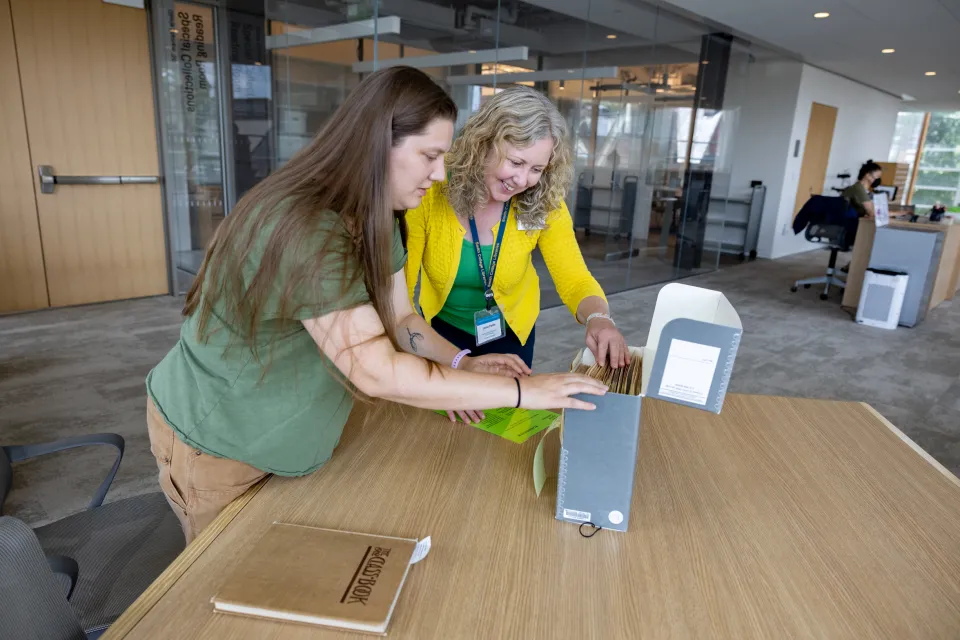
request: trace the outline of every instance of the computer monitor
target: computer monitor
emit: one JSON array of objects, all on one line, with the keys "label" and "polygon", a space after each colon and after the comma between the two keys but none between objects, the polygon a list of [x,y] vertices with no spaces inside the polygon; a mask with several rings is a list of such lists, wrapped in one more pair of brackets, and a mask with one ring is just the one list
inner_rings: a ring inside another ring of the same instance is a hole
[{"label": "computer monitor", "polygon": [[873,189],[874,193],[882,192],[887,194],[889,203],[895,203],[898,191],[898,186],[893,186],[882,185]]}]

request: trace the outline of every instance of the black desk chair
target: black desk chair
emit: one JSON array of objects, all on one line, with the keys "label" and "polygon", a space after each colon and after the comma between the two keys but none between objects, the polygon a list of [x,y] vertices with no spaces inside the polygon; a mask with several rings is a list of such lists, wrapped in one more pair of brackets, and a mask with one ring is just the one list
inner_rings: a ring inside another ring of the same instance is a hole
[{"label": "black desk chair", "polygon": [[846,241],[846,227],[838,225],[811,223],[806,226],[805,237],[809,242],[824,243],[830,252],[829,262],[824,276],[799,280],[795,282],[791,288],[791,292],[796,292],[800,286],[807,288],[817,284],[824,284],[824,289],[820,296],[821,301],[828,299],[831,285],[845,290],[846,283],[843,277],[837,273],[836,266],[838,252],[848,252],[850,248]]},{"label": "black desk chair", "polygon": [[91,640],[100,636],[184,549],[184,537],[177,518],[160,492],[133,497],[103,505],[103,501],[122,459],[124,440],[117,434],[97,434],[41,444],[0,447],[0,515],[12,480],[11,462],[85,445],[109,445],[117,448],[118,454],[113,466],[86,510],[35,529],[12,517],[0,517],[0,638],[39,638]]}]

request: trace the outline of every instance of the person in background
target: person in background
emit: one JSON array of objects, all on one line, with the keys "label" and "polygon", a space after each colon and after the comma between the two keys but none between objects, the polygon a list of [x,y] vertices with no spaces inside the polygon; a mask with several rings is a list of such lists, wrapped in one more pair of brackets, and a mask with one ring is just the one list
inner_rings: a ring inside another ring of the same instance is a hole
[{"label": "person in background", "polygon": [[602,288],[587,269],[579,248],[564,198],[572,182],[571,154],[564,119],[547,97],[527,87],[511,87],[490,98],[468,121],[447,155],[447,182],[435,184],[426,194],[420,206],[406,212],[408,258],[406,276],[411,301],[420,282],[419,303],[425,318],[436,331],[452,343],[475,354],[494,352],[518,354],[528,367],[532,365],[540,300],[539,280],[531,259],[533,251],[539,247],[560,297],[578,321],[585,325],[585,343],[600,361],[619,368],[629,363],[630,353],[611,315]]},{"label": "person in background", "polygon": [[872,192],[882,183],[882,167],[869,159],[860,169],[858,175],[858,181],[843,190],[841,195],[856,212],[859,217],[874,217],[875,211],[872,199]]},{"label": "person in background", "polygon": [[[857,181],[842,191],[841,195],[848,204],[848,213],[843,222],[846,229],[847,246],[853,246],[859,225],[859,218],[866,217],[873,218],[876,214],[872,197],[872,191],[881,185],[882,177],[882,167],[869,159],[859,170]],[[841,272],[845,273],[849,272],[850,263],[841,268]]]},{"label": "person in background", "polygon": [[941,221],[946,213],[947,209],[942,203],[938,201],[933,206],[929,214],[929,218],[930,222],[937,222]]},{"label": "person in background", "polygon": [[402,271],[405,257],[394,212],[417,207],[433,183],[444,178],[444,155],[450,147],[457,110],[450,97],[423,72],[405,66],[372,73],[352,92],[313,141],[244,196],[216,232],[185,304],[180,340],[147,377],[147,426],[162,490],[180,520],[188,543],[230,502],[268,474],[300,476],[317,470],[331,457],[352,408],[355,393],[423,408],[478,410],[499,407],[591,409],[594,405],[570,396],[581,393],[603,395],[605,386],[584,376],[560,374],[527,377],[528,369],[514,356],[466,357],[440,338],[411,308]]}]

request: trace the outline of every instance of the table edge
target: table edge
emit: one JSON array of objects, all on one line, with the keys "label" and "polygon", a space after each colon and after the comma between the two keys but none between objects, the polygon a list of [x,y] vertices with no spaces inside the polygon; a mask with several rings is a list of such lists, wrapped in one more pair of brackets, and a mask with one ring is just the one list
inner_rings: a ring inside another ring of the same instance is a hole
[{"label": "table edge", "polygon": [[225,529],[272,477],[268,476],[254,485],[243,494],[228,505],[193,541],[110,626],[102,637],[105,640],[116,640],[129,634],[189,568]]},{"label": "table edge", "polygon": [[859,402],[864,407],[893,433],[929,464],[935,469],[945,476],[947,480],[960,488],[960,479],[940,463],[921,447],[869,404],[865,402]]}]

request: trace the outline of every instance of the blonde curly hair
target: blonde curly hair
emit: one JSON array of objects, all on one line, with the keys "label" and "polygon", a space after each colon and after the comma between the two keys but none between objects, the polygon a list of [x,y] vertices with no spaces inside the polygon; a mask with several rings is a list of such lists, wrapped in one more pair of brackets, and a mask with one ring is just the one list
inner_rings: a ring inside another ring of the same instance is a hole
[{"label": "blonde curly hair", "polygon": [[520,149],[525,148],[544,138],[553,137],[553,147],[549,161],[538,183],[533,187],[515,196],[518,222],[529,228],[543,227],[548,214],[559,207],[563,201],[572,181],[572,154],[568,143],[566,123],[557,109],[546,96],[528,87],[515,86],[498,93],[482,105],[466,124],[446,157],[446,166],[449,177],[446,186],[446,196],[456,212],[468,216],[487,200],[489,194],[485,185],[485,174],[489,152],[494,149],[498,165],[504,160],[504,143]]}]

